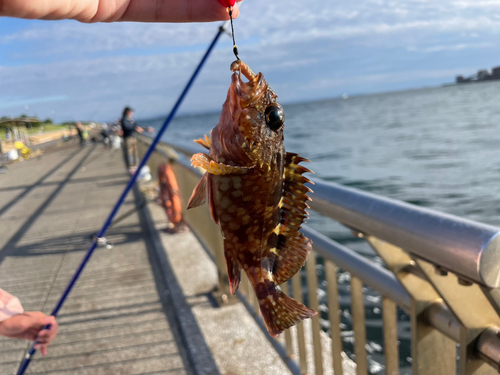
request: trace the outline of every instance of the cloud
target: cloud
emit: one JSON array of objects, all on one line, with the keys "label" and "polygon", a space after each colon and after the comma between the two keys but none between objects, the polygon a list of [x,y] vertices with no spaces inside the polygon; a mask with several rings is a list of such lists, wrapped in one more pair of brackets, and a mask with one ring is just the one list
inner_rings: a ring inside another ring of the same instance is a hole
[{"label": "cloud", "polygon": [[411,47],[407,47],[407,50],[413,52],[418,52],[429,53],[447,51],[459,51],[469,49],[475,49],[492,48],[497,47],[497,43],[487,42],[477,43],[473,44],[469,43],[464,43],[449,45],[437,45],[423,48]]},{"label": "cloud", "polygon": [[37,97],[10,96],[0,96],[0,109],[10,108],[15,107],[28,105],[35,104],[52,102],[68,100],[66,95],[49,95],[51,96]]},{"label": "cloud", "polygon": [[[256,70],[262,71],[283,100],[298,100],[337,95],[342,92],[378,91],[408,82],[408,87],[449,81],[457,74],[466,74],[468,69],[475,71],[477,66],[492,66],[499,63],[492,60],[500,31],[500,0],[444,0],[440,1],[414,0],[399,1],[387,0],[330,0],[319,2],[289,0],[285,3],[253,0],[242,5],[240,18],[235,21],[236,38],[242,58]],[[28,91],[35,98],[66,96],[64,103],[50,102],[51,109],[57,107],[58,116],[83,116],[108,118],[119,112],[125,103],[138,107],[137,115],[143,117],[167,111],[192,72],[217,29],[217,24],[152,24],[140,23],[82,24],[72,21],[27,23],[16,31],[0,28],[0,53],[4,57],[0,70],[0,91],[11,97],[22,96]],[[224,35],[182,108],[186,111],[198,111],[219,108],[224,99],[229,82],[229,65],[232,60],[230,39]],[[33,103],[39,111],[48,110],[48,102]],[[469,54],[473,50],[481,50],[481,54]],[[19,111],[15,104],[9,111]]]},{"label": "cloud", "polygon": [[[423,39],[430,34],[438,32],[461,32],[468,30],[496,33],[500,31],[500,19],[495,18],[490,11],[500,9],[500,1],[442,1],[438,2],[416,1],[397,2],[386,0],[367,0],[356,2],[343,0],[308,3],[306,7],[303,1],[288,1],[286,7],[280,2],[269,2],[262,0],[255,0],[250,4],[242,5],[242,16],[235,21],[238,42],[257,37],[270,44],[314,40],[321,38],[336,40],[363,38],[373,41],[382,36],[393,35],[392,41],[397,44],[404,43],[405,32],[422,33],[421,37],[413,34],[414,38]],[[194,46],[201,48],[207,35],[213,33],[214,28],[213,24],[149,24],[141,23],[83,24],[71,21],[58,22],[60,23],[36,24],[31,28],[0,36],[0,43],[6,44],[16,42],[47,42],[50,48],[41,47],[37,53],[42,55],[75,53],[79,56],[84,53],[93,53],[101,51],[113,51],[136,48],[188,48]]]}]

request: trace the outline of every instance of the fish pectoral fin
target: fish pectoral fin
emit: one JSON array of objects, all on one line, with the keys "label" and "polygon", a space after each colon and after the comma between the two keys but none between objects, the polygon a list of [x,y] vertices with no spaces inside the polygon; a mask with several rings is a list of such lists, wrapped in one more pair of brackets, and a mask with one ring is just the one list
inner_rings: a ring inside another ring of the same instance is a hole
[{"label": "fish pectoral fin", "polygon": [[194,208],[200,206],[205,203],[206,198],[207,194],[207,189],[208,173],[205,173],[196,186],[193,191],[188,203],[187,208],[188,209]]},{"label": "fish pectoral fin", "polygon": [[295,235],[290,237],[282,234],[278,235],[280,246],[279,244],[274,253],[275,257],[272,270],[273,280],[277,285],[281,285],[291,279],[302,267],[305,263],[312,248],[311,241],[300,233],[296,231]]},{"label": "fish pectoral fin", "polygon": [[209,173],[215,175],[239,174],[243,174],[247,172],[251,167],[232,166],[217,162],[207,155],[202,153],[198,153],[191,157],[191,165],[195,167],[200,167],[204,169]]},{"label": "fish pectoral fin", "polygon": [[204,139],[202,138],[193,141],[198,144],[199,144],[209,150],[210,150],[211,144],[211,134],[209,138],[207,135],[204,135]]},{"label": "fish pectoral fin", "polygon": [[241,277],[241,267],[238,261],[235,260],[230,252],[226,250],[225,256],[227,268],[231,294],[234,295],[238,289],[240,283]]}]

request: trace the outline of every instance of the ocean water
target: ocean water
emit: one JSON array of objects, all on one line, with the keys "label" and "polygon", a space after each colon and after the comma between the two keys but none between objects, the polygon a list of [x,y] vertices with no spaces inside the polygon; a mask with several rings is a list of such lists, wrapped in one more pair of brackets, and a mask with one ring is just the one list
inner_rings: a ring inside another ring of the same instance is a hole
[{"label": "ocean water", "polygon": [[[286,114],[285,143],[287,151],[296,152],[311,160],[308,166],[319,178],[489,224],[500,226],[500,152],[500,82],[485,83],[424,89],[283,105]],[[367,289],[365,295],[367,335],[372,374],[383,374],[381,299],[374,291]],[[165,135],[165,141],[189,142],[206,134],[217,124],[219,113],[177,117]],[[382,263],[365,242],[352,236],[350,231],[330,220],[312,212],[308,224],[320,232],[362,254],[375,262]],[[353,338],[349,292],[349,274],[340,272],[339,278],[344,348],[349,355],[353,355]],[[400,365],[402,374],[410,374],[411,358],[409,317],[399,310]],[[326,304],[321,309],[323,329],[328,332],[327,309]],[[163,120],[138,121],[142,125],[159,126]],[[322,289],[322,265],[320,260],[318,267]],[[321,302],[326,303],[326,294],[320,292]]]}]

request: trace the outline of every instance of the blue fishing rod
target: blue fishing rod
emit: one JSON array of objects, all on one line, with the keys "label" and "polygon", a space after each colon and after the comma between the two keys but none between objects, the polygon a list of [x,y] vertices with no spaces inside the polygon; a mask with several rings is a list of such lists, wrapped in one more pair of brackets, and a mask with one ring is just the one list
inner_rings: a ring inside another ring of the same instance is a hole
[{"label": "blue fishing rod", "polygon": [[[91,244],[78,268],[60,298],[57,304],[51,314],[56,317],[85,267],[97,246],[98,242],[105,234],[107,230],[112,223],[114,218],[124,201],[126,197],[134,185],[141,170],[148,160],[175,115],[186,95],[217,42],[220,37],[226,30],[230,22],[228,21],[220,26],[218,32],[191,77],[165,121],[141,161],[136,171],[131,178],[104,224]],[[38,344],[36,340],[26,355],[18,370],[17,375],[23,375],[27,369],[33,356],[36,351],[34,347]],[[51,325],[47,325],[42,329],[48,329]]]}]

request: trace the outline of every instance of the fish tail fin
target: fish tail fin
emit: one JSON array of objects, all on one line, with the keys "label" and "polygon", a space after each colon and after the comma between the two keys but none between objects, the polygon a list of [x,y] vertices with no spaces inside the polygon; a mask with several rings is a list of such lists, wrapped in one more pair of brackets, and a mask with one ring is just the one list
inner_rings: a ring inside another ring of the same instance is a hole
[{"label": "fish tail fin", "polygon": [[262,316],[267,329],[270,335],[274,337],[303,320],[311,317],[317,314],[317,312],[298,302],[281,291],[276,289],[269,294],[265,298],[259,299],[259,303]]}]

